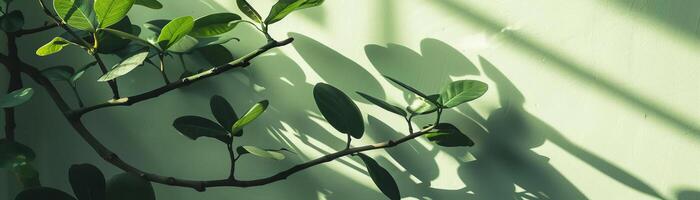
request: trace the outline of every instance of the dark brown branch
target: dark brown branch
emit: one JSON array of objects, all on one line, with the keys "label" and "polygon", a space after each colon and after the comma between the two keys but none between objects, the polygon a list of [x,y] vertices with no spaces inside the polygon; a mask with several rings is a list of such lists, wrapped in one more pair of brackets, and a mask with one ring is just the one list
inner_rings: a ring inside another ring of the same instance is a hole
[{"label": "dark brown branch", "polygon": [[252,59],[269,50],[278,47],[286,45],[292,42],[294,38],[289,38],[282,41],[272,41],[245,56],[242,57],[230,63],[207,70],[191,76],[187,77],[150,91],[137,95],[109,101],[104,103],[91,106],[76,110],[70,114],[76,117],[80,117],[86,113],[103,108],[117,106],[129,106],[139,102],[155,98],[172,90],[186,86],[190,84],[209,77],[214,76],[234,68],[245,67],[249,65]]},{"label": "dark brown branch", "polygon": [[[425,134],[432,130],[433,125],[394,141],[389,141],[381,143],[346,149],[297,165],[268,177],[254,180],[237,180],[233,177],[219,180],[203,181],[181,179],[145,172],[125,162],[93,136],[81,121],[81,117],[86,113],[102,108],[117,106],[126,106],[154,98],[178,88],[184,87],[194,82],[208,78],[237,67],[247,67],[252,59],[271,49],[289,44],[294,40],[290,38],[279,42],[272,40],[262,47],[226,65],[215,67],[205,71],[142,94],[130,97],[112,100],[108,102],[78,110],[71,109],[50,80],[43,76],[39,70],[23,62],[19,58],[0,54],[0,63],[5,65],[16,66],[21,72],[26,74],[45,89],[56,105],[79,135],[106,161],[127,172],[137,174],[150,181],[168,185],[192,188],[202,192],[208,187],[232,186],[237,187],[248,187],[264,185],[285,179],[291,175],[308,168],[331,161],[344,156],[358,154],[356,153],[377,149],[390,148]],[[39,0],[44,12],[60,26],[68,31],[74,37],[79,38],[45,7],[43,2]],[[89,47],[88,43],[83,40],[84,44]]]},{"label": "dark brown branch", "polygon": [[[17,59],[11,59],[8,57],[0,54],[0,61],[4,64],[15,64],[21,67],[21,71],[29,76],[35,81],[45,88],[47,92],[57,106],[64,114],[70,124],[76,131],[104,160],[121,169],[127,172],[139,175],[150,181],[168,185],[193,188],[199,191],[203,191],[209,187],[219,187],[223,186],[242,187],[248,187],[264,185],[285,179],[291,175],[302,170],[337,159],[341,157],[375,149],[389,148],[405,142],[425,134],[432,130],[433,126],[428,127],[418,132],[412,133],[395,141],[389,141],[381,143],[346,149],[335,153],[326,155],[318,158],[295,166],[268,177],[254,180],[237,180],[234,178],[229,178],[218,180],[202,181],[181,179],[145,172],[125,162],[95,138],[80,120],[80,115],[76,115],[62,98],[54,85],[35,68]],[[205,72],[192,76],[147,93],[150,95],[156,95],[149,98],[143,98],[135,102],[146,100],[167,92],[173,89],[185,86],[191,83],[220,73],[236,66],[247,66],[250,60],[266,51],[268,49],[286,44],[292,41],[291,37],[285,42],[273,42],[236,61],[231,64],[219,67],[213,68]]]},{"label": "dark brown branch", "polygon": [[[4,109],[5,119],[5,138],[10,141],[15,141],[16,118],[15,113],[15,108],[10,107]],[[9,93],[22,88],[23,85],[20,72],[16,65],[5,63],[4,64],[10,76],[9,85],[8,83],[7,93]],[[18,52],[16,40],[16,36],[13,32],[7,35],[8,52],[8,56],[12,58],[18,59]]]}]

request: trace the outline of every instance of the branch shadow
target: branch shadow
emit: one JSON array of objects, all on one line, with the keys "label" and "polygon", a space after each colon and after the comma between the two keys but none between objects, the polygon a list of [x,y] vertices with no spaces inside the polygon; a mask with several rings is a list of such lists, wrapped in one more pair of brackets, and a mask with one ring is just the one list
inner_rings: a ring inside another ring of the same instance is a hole
[{"label": "branch shadow", "polygon": [[623,11],[630,11],[654,21],[676,32],[685,37],[690,39],[697,44],[700,44],[700,14],[697,10],[700,5],[700,1],[687,0],[683,1],[648,0],[643,1],[637,0],[614,0],[612,1],[605,1],[604,3],[612,5]]},{"label": "branch shadow", "polygon": [[[635,190],[659,198],[663,198],[651,186],[615,165],[568,141],[556,130],[526,111],[523,106],[525,97],[506,76],[484,58],[479,58],[484,76],[494,82],[501,106],[483,117],[467,105],[455,111],[446,112],[445,121],[452,122],[476,141],[477,145],[470,149],[455,149],[445,148],[444,151],[456,159],[463,160],[458,172],[465,185],[477,199],[587,199],[586,195],[581,191],[553,166],[549,162],[549,158],[532,151],[546,142],[550,141],[615,180]],[[446,44],[434,39],[426,39],[421,42],[421,53],[415,52],[406,47],[394,44],[383,47],[376,45],[367,45],[365,49],[368,57],[379,72],[406,81],[423,91],[437,91],[437,82],[448,82],[451,75],[477,75],[482,74],[475,65],[453,48]],[[469,153],[477,160],[468,160],[460,159]],[[437,59],[441,64],[426,65]],[[431,122],[419,119],[418,123],[426,124]],[[516,187],[522,188],[526,192],[517,192]],[[429,84],[424,84],[424,80],[431,80]],[[417,151],[409,148],[403,151]],[[429,156],[434,154],[422,152]],[[406,98],[412,96],[405,93]],[[434,57],[429,54],[440,55]],[[423,173],[411,171],[411,173]]]},{"label": "branch shadow", "polygon": [[594,72],[586,70],[590,68],[582,64],[569,59],[538,42],[516,32],[506,31],[506,26],[500,23],[493,18],[463,4],[458,3],[453,0],[441,0],[432,2],[441,7],[446,11],[456,14],[462,17],[466,22],[470,22],[482,27],[487,31],[501,34],[504,40],[511,43],[515,46],[528,53],[542,57],[551,62],[561,70],[567,73],[571,74],[609,94],[636,107],[641,110],[650,114],[658,117],[663,121],[686,133],[694,139],[700,139],[700,127],[695,123],[675,114],[664,110],[662,106],[638,94],[636,94],[618,86],[609,80],[596,76]]}]

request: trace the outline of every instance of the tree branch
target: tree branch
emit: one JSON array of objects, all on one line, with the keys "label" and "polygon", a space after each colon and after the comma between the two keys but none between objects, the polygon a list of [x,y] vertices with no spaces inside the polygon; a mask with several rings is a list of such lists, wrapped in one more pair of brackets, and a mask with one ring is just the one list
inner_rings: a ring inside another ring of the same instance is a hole
[{"label": "tree branch", "polygon": [[[7,91],[9,93],[19,89],[23,87],[23,85],[20,72],[16,65],[8,63],[3,63],[8,72],[10,76]],[[16,118],[15,113],[15,108],[9,107],[11,108],[4,108],[5,120],[5,138],[10,141],[15,141]],[[18,52],[15,33],[9,33],[7,36],[8,56],[12,58],[18,59]]]},{"label": "tree branch", "polygon": [[[253,180],[237,180],[233,176],[225,179],[204,181],[181,179],[156,174],[143,171],[125,162],[92,135],[82,122],[81,118],[84,114],[98,109],[115,106],[127,106],[157,97],[170,91],[219,74],[234,68],[250,66],[250,61],[270,49],[286,45],[292,42],[292,37],[282,41],[271,40],[264,46],[228,64],[212,68],[208,70],[182,79],[142,94],[124,98],[111,100],[105,103],[76,110],[72,110],[49,79],[42,75],[40,71],[34,67],[21,61],[18,57],[0,54],[0,63],[16,67],[21,72],[26,74],[43,87],[67,120],[75,130],[104,160],[125,171],[133,174],[137,174],[150,181],[168,185],[193,188],[200,192],[209,187],[231,186],[236,187],[248,187],[264,185],[285,179],[293,174],[308,168],[331,161],[344,156],[377,149],[390,148],[425,134],[433,129],[434,125],[429,126],[417,132],[412,133],[399,139],[371,145],[349,148],[296,165],[288,169],[267,177]],[[75,37],[80,39],[55,16],[50,13],[41,0],[38,0],[44,12],[63,28]],[[85,44],[89,47],[88,43],[83,40]],[[439,111],[437,121],[439,122]]]},{"label": "tree branch", "polygon": [[252,59],[269,50],[278,47],[286,45],[292,42],[294,38],[289,38],[282,41],[272,41],[245,56],[242,57],[230,63],[207,70],[191,76],[187,77],[150,91],[137,95],[109,101],[104,103],[91,106],[76,110],[70,114],[79,118],[79,117],[89,112],[107,107],[120,106],[129,106],[139,102],[151,99],[157,97],[170,91],[216,75],[234,68],[245,67],[249,65]]}]

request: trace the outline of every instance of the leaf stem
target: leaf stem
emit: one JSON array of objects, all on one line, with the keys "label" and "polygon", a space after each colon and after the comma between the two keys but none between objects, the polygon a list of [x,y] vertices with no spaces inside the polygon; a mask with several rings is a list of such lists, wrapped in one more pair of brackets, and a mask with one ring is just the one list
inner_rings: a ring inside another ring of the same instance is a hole
[{"label": "leaf stem", "polygon": [[[232,142],[227,144],[227,149],[229,154],[230,160],[230,173],[229,178],[230,180],[234,180],[235,178],[235,163],[237,159],[237,158],[233,150],[233,147]],[[230,135],[229,137],[231,137]]]},{"label": "leaf stem", "polygon": [[409,132],[413,132],[413,127],[411,121],[412,123],[412,117],[413,119],[414,115],[410,115],[404,119],[406,119],[406,120]]},{"label": "leaf stem", "polygon": [[346,134],[347,136],[347,142],[345,150],[346,148],[346,150],[350,148],[352,138],[351,138],[350,134]]},{"label": "leaf stem", "polygon": [[170,83],[170,82],[165,71],[164,54],[160,53],[158,55],[160,61],[160,65],[159,69],[164,81],[165,85],[171,84]]},{"label": "leaf stem", "polygon": [[[118,99],[120,98],[118,86],[115,78],[107,82],[112,91],[113,95],[113,99]],[[109,71],[108,70],[106,66],[101,58],[98,52],[97,54],[96,52],[92,54],[94,58],[97,62],[103,74],[105,74]]]}]

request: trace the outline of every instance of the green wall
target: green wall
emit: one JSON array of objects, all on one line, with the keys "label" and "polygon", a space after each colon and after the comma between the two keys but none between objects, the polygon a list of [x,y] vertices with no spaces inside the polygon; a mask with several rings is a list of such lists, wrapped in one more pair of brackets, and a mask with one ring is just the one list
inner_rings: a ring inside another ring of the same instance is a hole
[{"label": "green wall", "polygon": [[[286,147],[299,153],[284,162],[245,158],[239,168],[241,178],[261,177],[344,147],[344,138],[323,121],[313,101],[312,88],[316,82],[327,82],[349,93],[366,115],[368,135],[353,145],[367,144],[398,137],[406,132],[402,119],[369,104],[353,93],[360,91],[404,104],[408,95],[380,77],[385,74],[405,81],[423,91],[435,91],[448,80],[471,78],[488,82],[492,89],[481,99],[446,113],[446,121],[452,122],[478,142],[474,148],[440,148],[420,139],[395,148],[369,153],[393,173],[405,199],[503,199],[523,191],[547,193],[552,199],[656,199],[700,199],[700,18],[700,0],[577,0],[573,1],[521,0],[329,0],[321,7],[299,12],[272,27],[274,38],[295,37],[294,43],[256,59],[251,67],[231,72],[128,108],[110,108],[86,115],[84,121],[97,137],[127,161],[145,170],[190,179],[215,179],[227,176],[228,162],[225,146],[214,140],[204,139],[192,141],[178,134],[171,124],[174,119],[183,115],[209,116],[208,99],[215,94],[225,96],[241,112],[258,100],[269,99],[272,107],[249,128],[242,142],[265,147]],[[203,193],[155,184],[159,199],[383,199],[382,195],[368,177],[361,162],[353,158],[343,158],[291,176],[288,180],[256,188],[213,188]],[[70,191],[66,174],[71,164],[92,163],[110,176],[120,171],[102,160],[74,133],[44,92],[38,92],[33,100],[20,108],[18,139],[36,149],[42,184]],[[152,19],[168,19],[185,15],[199,16],[226,11],[239,12],[233,0],[164,1],[166,8],[155,11],[136,6],[129,14],[135,25]],[[35,50],[59,31],[19,40],[23,59],[39,66],[62,64],[77,65],[89,62],[91,58],[76,49],[70,49],[57,56],[38,58],[32,55]],[[136,94],[161,85],[162,81],[154,68],[142,67],[118,80],[123,94]],[[232,33],[242,40],[226,44],[235,55],[242,55],[265,42],[251,27],[240,26]],[[107,86],[93,82],[100,75],[93,71],[81,81],[80,89],[88,105],[103,102],[111,96]],[[43,20],[34,1],[17,1],[32,18],[28,26],[39,26]],[[17,187],[11,176],[2,171],[1,198],[11,199]],[[191,70],[206,66],[201,58],[191,57],[187,61]],[[169,64],[172,78],[178,76],[180,69],[173,58]],[[253,1],[258,8],[270,7],[273,1]],[[7,73],[0,73],[0,87],[6,88]],[[59,87],[70,95],[67,85]],[[417,119],[422,125],[431,119]]]}]

